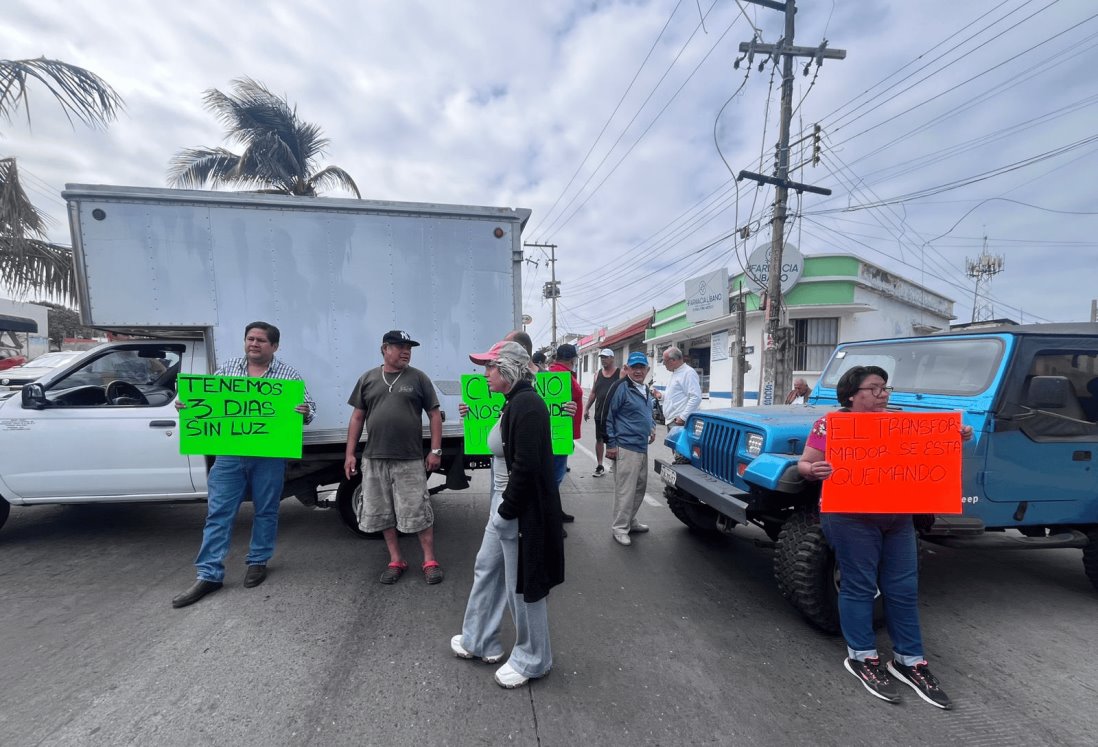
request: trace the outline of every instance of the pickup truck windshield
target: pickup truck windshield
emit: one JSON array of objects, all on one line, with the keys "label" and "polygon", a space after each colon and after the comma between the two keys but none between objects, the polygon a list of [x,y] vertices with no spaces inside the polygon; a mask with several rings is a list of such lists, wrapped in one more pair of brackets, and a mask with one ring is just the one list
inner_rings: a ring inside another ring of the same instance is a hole
[{"label": "pickup truck windshield", "polygon": [[898,391],[917,393],[956,395],[975,395],[990,387],[1003,355],[1004,346],[1001,340],[994,338],[954,339],[932,339],[874,343],[846,347],[836,352],[820,379],[824,386],[834,388],[844,372],[855,366],[879,366],[889,373],[888,382]]}]

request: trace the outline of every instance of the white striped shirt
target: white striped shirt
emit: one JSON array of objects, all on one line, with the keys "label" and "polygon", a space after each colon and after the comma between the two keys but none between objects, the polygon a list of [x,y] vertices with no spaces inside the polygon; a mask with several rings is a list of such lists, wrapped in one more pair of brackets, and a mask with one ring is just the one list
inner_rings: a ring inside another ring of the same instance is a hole
[{"label": "white striped shirt", "polygon": [[[305,381],[296,369],[280,360],[274,356],[267,370],[261,378],[273,378]],[[248,361],[246,357],[239,357],[227,360],[218,367],[214,375],[221,376],[232,376],[249,377],[248,368]],[[304,391],[305,404],[309,406],[309,412],[304,418],[305,425],[309,423],[315,418],[317,406],[310,394],[306,385]]]}]

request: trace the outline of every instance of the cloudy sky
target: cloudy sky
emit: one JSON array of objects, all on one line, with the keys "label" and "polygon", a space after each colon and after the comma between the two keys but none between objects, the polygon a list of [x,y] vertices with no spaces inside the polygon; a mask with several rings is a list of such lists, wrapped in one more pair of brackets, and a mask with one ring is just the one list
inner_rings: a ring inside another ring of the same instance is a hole
[{"label": "cloudy sky", "polygon": [[[349,170],[366,198],[531,208],[525,240],[556,244],[561,330],[586,333],[682,298],[684,280],[726,265],[734,274],[759,242],[768,243],[772,190],[731,178],[740,169],[770,172],[777,138],[780,81],[770,64],[734,67],[741,41],[776,42],[782,34],[782,14],[741,0],[531,1],[478,0],[302,3],[192,0],[188,3],[8,1],[0,34],[0,56],[15,59],[45,55],[85,67],[107,80],[127,102],[124,114],[104,132],[71,127],[43,88],[31,89],[32,127],[22,117],[0,125],[0,155],[16,155],[32,200],[57,220],[50,238],[69,243],[60,191],[65,183],[164,186],[168,161],[180,147],[221,145],[223,133],[200,99],[207,88],[228,89],[233,78],[251,76],[296,105],[301,118],[320,124],[332,142],[324,161]],[[846,49],[848,57],[796,72],[794,140],[818,122],[823,132],[820,164],[799,169],[792,178],[834,191],[795,200],[789,238],[804,254],[849,251],[955,299],[958,322],[971,318],[974,286],[964,267],[984,249],[1005,259],[1005,270],[990,283],[995,316],[1027,321],[1086,321],[1097,293],[1098,217],[1094,172],[1098,167],[1098,88],[1098,8],[1092,0],[799,0],[795,44]],[[541,250],[529,250],[524,287],[536,342],[549,342],[549,308],[539,295],[550,271]],[[808,157],[795,149],[794,165]]]}]

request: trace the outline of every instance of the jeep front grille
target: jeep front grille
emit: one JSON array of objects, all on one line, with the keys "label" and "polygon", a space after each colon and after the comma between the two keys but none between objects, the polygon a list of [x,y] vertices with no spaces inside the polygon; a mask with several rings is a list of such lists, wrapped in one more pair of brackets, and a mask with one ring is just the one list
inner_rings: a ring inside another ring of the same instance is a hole
[{"label": "jeep front grille", "polygon": [[734,483],[735,473],[735,455],[738,445],[739,431],[727,424],[716,420],[711,420],[706,423],[701,441],[702,453],[700,464],[695,464],[705,472],[728,483]]}]

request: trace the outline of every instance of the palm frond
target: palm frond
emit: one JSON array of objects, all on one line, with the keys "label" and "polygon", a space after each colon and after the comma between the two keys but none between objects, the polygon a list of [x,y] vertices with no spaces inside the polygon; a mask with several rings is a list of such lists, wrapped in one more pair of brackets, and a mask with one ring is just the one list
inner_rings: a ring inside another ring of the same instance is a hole
[{"label": "palm frond", "polygon": [[361,199],[361,195],[357,186],[352,178],[346,171],[339,167],[335,166],[329,166],[324,169],[311,176],[308,180],[315,190],[317,190],[331,186],[342,188],[354,194],[356,198]]},{"label": "palm frond", "polygon": [[318,125],[300,120],[294,107],[255,80],[245,77],[234,79],[229,94],[213,88],[204,93],[204,104],[226,129],[226,141],[243,144],[243,153],[230,162],[231,153],[224,149],[196,148],[184,150],[173,157],[169,170],[169,183],[175,186],[228,183],[244,186],[257,186],[269,191],[298,195],[315,195],[317,183],[334,184],[359,194],[349,175],[337,168],[320,172],[319,183],[308,175],[315,169],[314,162],[325,150],[329,142]]},{"label": "palm frond", "polygon": [[75,284],[71,248],[34,239],[13,240],[9,237],[0,237],[0,275],[16,297],[22,296],[32,290],[69,304],[75,303]]},{"label": "palm frond", "polygon": [[70,123],[75,119],[91,127],[102,126],[115,119],[124,106],[123,100],[112,87],[101,78],[88,70],[61,61],[41,58],[14,60],[0,60],[0,114],[10,122],[14,113],[21,105],[26,112],[29,127],[31,120],[27,86],[29,82],[36,81],[46,88],[61,106]]},{"label": "palm frond", "polygon": [[32,203],[21,185],[16,160],[12,158],[2,158],[0,162],[0,239],[20,240],[27,236],[44,239],[47,227],[45,216]]},{"label": "palm frond", "polygon": [[201,188],[208,182],[213,186],[234,181],[236,171],[241,160],[239,156],[223,148],[209,148],[197,147],[180,150],[171,160],[168,173],[168,182],[170,186],[186,188],[190,187]]}]

